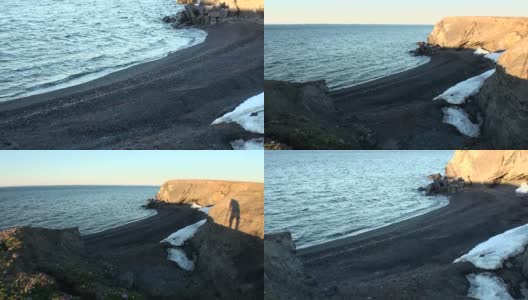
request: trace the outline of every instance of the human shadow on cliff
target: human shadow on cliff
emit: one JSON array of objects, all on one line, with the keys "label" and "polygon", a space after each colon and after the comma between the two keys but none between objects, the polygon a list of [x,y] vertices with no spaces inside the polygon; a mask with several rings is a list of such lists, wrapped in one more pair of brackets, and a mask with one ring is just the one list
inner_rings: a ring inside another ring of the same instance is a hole
[{"label": "human shadow on cliff", "polygon": [[235,223],[234,225],[234,229],[237,230],[239,229],[240,217],[240,207],[239,202],[234,199],[232,199],[231,198],[228,212],[229,218],[229,228],[231,229],[233,226],[233,222]]},{"label": "human shadow on cliff", "polygon": [[266,80],[264,84],[266,113],[265,118],[265,135],[268,148],[281,143],[285,148],[302,149],[443,149],[490,148],[489,143],[485,137],[477,139],[467,137],[458,132],[456,128],[443,122],[443,113],[437,103],[432,100],[451,87],[467,79],[481,74],[495,67],[492,61],[476,55],[471,50],[451,49],[443,49],[435,52],[428,63],[403,72],[347,88],[330,91],[324,81],[298,83]]}]

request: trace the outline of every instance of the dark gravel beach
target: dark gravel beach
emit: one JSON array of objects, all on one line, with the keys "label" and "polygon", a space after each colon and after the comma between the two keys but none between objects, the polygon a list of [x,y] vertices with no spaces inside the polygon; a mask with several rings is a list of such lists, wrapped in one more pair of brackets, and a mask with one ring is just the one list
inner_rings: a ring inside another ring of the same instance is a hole
[{"label": "dark gravel beach", "polygon": [[474,149],[486,148],[486,141],[480,140],[476,141],[462,135],[452,126],[442,123],[443,112],[433,102],[433,98],[441,94],[449,88],[464,80],[481,74],[494,67],[493,63],[489,60],[473,54],[473,50],[459,50],[447,49],[433,55],[430,62],[410,70],[349,88],[330,92],[332,97],[336,102],[336,107],[344,112],[354,114],[367,127],[377,132],[378,148],[387,149],[464,149],[470,146]]},{"label": "dark gravel beach", "polygon": [[234,108],[248,98],[262,92],[263,80],[263,24],[242,23],[222,24],[207,28],[208,36],[204,43],[173,53],[165,58],[132,67],[84,84],[0,104],[0,148],[7,149],[231,149],[229,142],[239,138],[252,138],[255,134],[247,133],[238,124],[209,125],[218,117]]},{"label": "dark gravel beach", "polygon": [[[456,84],[494,68],[492,61],[476,55],[470,50],[443,49],[434,54],[429,62],[413,69],[345,89],[329,91],[324,81],[297,83],[278,81],[265,81],[266,105],[265,128],[266,138],[270,141],[281,143],[294,149],[420,149],[477,149],[490,147],[485,138],[474,139],[462,135],[455,127],[442,123],[443,113],[439,104],[432,101],[434,98]],[[465,106],[466,111],[475,116],[479,113],[475,104]]]},{"label": "dark gravel beach", "polygon": [[481,186],[475,186],[451,197],[451,203],[447,206],[421,216],[356,236],[298,250],[298,256],[304,265],[305,271],[315,279],[321,290],[330,291],[330,295],[339,297],[343,295],[350,299],[466,299],[468,285],[465,275],[474,272],[475,268],[469,263],[452,264],[453,260],[466,253],[478,244],[497,234],[524,224],[528,216],[528,204],[516,196],[512,186],[503,185],[492,188]]}]

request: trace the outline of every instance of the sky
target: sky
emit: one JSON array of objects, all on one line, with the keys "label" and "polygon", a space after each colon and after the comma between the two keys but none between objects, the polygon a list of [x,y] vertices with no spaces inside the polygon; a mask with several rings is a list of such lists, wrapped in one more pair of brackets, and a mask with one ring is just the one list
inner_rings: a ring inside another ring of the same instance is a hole
[{"label": "sky", "polygon": [[80,185],[160,185],[167,180],[174,179],[210,179],[264,182],[264,151],[159,151],[112,151],[0,151],[0,186]]},{"label": "sky", "polygon": [[436,24],[442,17],[452,16],[526,16],[528,12],[528,0],[503,0],[499,1],[481,0],[445,0],[439,1],[423,0],[319,0],[265,0],[265,24],[432,24]]}]

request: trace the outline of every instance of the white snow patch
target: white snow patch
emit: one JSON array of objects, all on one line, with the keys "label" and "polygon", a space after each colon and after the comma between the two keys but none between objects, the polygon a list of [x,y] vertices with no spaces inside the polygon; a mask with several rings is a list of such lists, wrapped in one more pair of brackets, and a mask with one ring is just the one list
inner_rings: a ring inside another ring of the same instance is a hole
[{"label": "white snow patch", "polygon": [[179,267],[187,271],[193,271],[194,269],[194,264],[192,261],[188,259],[186,255],[181,249],[177,248],[169,248],[168,250],[167,248],[168,255],[167,259],[176,262]]},{"label": "white snow patch", "polygon": [[231,142],[231,145],[234,150],[263,150],[264,148],[264,139],[262,138],[255,138],[247,141],[240,139]]},{"label": "white snow patch", "polygon": [[491,60],[495,62],[498,62],[499,58],[505,53],[503,52],[498,52],[494,53],[491,53],[484,55],[484,57]]},{"label": "white snow patch", "polygon": [[515,192],[519,194],[528,194],[528,185],[527,183],[523,183]]},{"label": "white snow patch", "polygon": [[160,242],[167,242],[172,245],[175,246],[182,246],[185,242],[193,237],[201,226],[204,225],[207,220],[205,219],[196,223],[183,228],[170,235],[165,239]]},{"label": "white snow patch", "polygon": [[444,100],[452,104],[459,105],[464,103],[466,99],[477,94],[482,87],[486,79],[493,75],[495,73],[495,69],[492,69],[478,76],[471,78],[459,83],[445,91],[444,93],[434,98],[433,100]]},{"label": "white snow patch", "polygon": [[490,54],[490,52],[486,50],[479,47],[474,53],[476,55],[481,55],[481,56],[485,55]]},{"label": "white snow patch", "polygon": [[464,135],[475,138],[480,136],[480,124],[475,124],[471,122],[467,113],[463,109],[456,107],[443,107],[442,110],[444,114],[443,123],[449,124],[455,126],[458,130],[458,131]]},{"label": "white snow patch", "polygon": [[464,262],[471,262],[474,266],[482,269],[491,270],[501,268],[504,261],[511,257],[521,254],[528,243],[528,224],[511,229],[501,234],[497,235],[478,245],[466,254],[456,259],[453,263]]},{"label": "white snow patch", "polygon": [[214,206],[206,206],[208,207],[204,207],[199,209],[198,210],[205,213],[206,214],[208,214],[210,209]]},{"label": "white snow patch", "polygon": [[191,208],[199,209],[203,207],[193,202],[191,206]]},{"label": "white snow patch", "polygon": [[[241,125],[246,131],[264,134],[264,93],[262,93],[258,95],[248,99],[237,107],[234,110],[215,120],[211,125],[214,125],[222,123],[228,123],[235,122]],[[256,116],[251,116],[252,114],[256,114]]]},{"label": "white snow patch", "polygon": [[467,279],[470,283],[470,287],[468,293],[468,297],[483,300],[513,300],[513,297],[509,293],[507,287],[505,283],[501,278],[497,277],[490,273],[483,273],[481,274],[470,274],[466,276]]}]

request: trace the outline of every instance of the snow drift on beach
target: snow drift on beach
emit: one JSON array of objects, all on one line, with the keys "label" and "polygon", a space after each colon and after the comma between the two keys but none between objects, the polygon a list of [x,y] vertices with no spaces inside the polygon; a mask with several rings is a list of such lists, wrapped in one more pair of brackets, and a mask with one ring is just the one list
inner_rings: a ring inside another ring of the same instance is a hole
[{"label": "snow drift on beach", "polygon": [[503,262],[509,258],[518,255],[522,253],[528,243],[528,224],[507,231],[501,234],[497,235],[478,245],[468,253],[455,260],[454,263],[463,262],[471,262],[476,267],[488,270],[494,270],[502,267]]},{"label": "snow drift on beach", "polygon": [[527,183],[523,183],[515,192],[519,194],[528,194],[528,185]]},{"label": "snow drift on beach", "polygon": [[235,122],[239,124],[247,131],[262,134],[264,133],[264,93],[260,94],[250,98],[245,101],[237,107],[234,110],[215,120],[211,125],[214,125],[222,123],[228,123]]},{"label": "snow drift on beach", "polygon": [[467,279],[470,283],[470,288],[468,292],[468,297],[483,300],[513,300],[513,298],[508,292],[507,287],[505,283],[501,278],[497,277],[492,274],[488,273],[484,273],[480,274],[471,274],[467,275]]},{"label": "snow drift on beach", "polygon": [[172,245],[175,246],[182,246],[185,242],[193,237],[201,226],[205,224],[207,220],[205,219],[196,223],[183,228],[177,231],[169,236],[165,239],[160,242],[167,242]]},{"label": "snow drift on beach", "polygon": [[478,76],[471,78],[459,83],[445,91],[444,93],[434,98],[433,100],[444,100],[451,104],[458,105],[464,104],[466,99],[477,94],[482,87],[486,79],[487,79],[495,73],[495,69],[492,69]]},{"label": "snow drift on beach", "polygon": [[263,144],[265,139],[261,138],[255,138],[247,141],[245,141],[241,139],[231,142],[231,145],[234,150],[262,150],[264,146]]},{"label": "snow drift on beach", "polygon": [[443,123],[449,124],[455,126],[461,134],[474,138],[480,137],[480,124],[475,124],[471,122],[467,113],[463,109],[456,107],[446,107],[442,108],[443,114],[444,112]]},{"label": "snow drift on beach", "polygon": [[168,259],[175,262],[176,262],[179,267],[187,271],[191,271],[194,270],[194,263],[190,260],[188,259],[186,255],[181,249],[177,248],[171,248],[167,250],[168,254],[167,260]]}]

